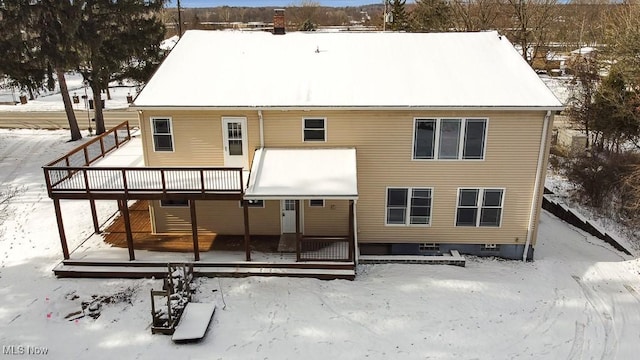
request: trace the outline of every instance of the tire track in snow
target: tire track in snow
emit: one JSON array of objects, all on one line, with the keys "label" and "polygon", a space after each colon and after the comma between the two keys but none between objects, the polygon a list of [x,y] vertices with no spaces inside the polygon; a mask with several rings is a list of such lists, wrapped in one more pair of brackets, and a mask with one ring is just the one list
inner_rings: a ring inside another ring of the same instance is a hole
[{"label": "tire track in snow", "polygon": [[[604,330],[604,344],[602,354],[599,359],[614,359],[616,356],[618,345],[617,335],[615,330],[613,316],[609,310],[606,302],[600,297],[596,291],[585,284],[579,276],[572,275],[572,277],[580,287],[588,302],[598,315]],[[615,308],[612,303],[613,310],[615,312]]]},{"label": "tire track in snow", "polygon": [[580,322],[576,321],[575,326],[575,331],[574,336],[573,343],[568,356],[568,359],[572,360],[575,359],[581,359],[584,347],[585,333],[585,324]]},{"label": "tire track in snow", "polygon": [[625,284],[623,285],[628,292],[640,303],[640,296],[636,290],[631,286],[631,285]]}]

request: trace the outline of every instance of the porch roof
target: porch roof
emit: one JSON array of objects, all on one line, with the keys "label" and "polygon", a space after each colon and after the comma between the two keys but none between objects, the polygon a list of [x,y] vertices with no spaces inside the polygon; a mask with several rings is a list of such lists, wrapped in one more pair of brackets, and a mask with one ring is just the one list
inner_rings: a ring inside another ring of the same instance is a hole
[{"label": "porch roof", "polygon": [[356,150],[352,148],[299,148],[291,149],[263,148],[256,151],[254,157],[248,186],[245,192],[245,199],[357,199],[358,195],[357,187]]}]

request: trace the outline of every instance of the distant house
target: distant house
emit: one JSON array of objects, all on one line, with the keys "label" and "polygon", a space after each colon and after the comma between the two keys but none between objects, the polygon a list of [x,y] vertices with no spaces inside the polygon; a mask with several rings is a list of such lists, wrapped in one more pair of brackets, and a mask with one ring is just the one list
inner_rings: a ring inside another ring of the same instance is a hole
[{"label": "distant house", "polygon": [[249,241],[259,234],[294,238],[299,261],[307,249],[326,247],[326,241],[342,241],[350,249],[343,260],[356,261],[359,255],[420,255],[457,250],[462,254],[493,255],[511,259],[533,258],[553,117],[563,107],[505,37],[495,32],[457,33],[292,33],[187,31],[132,104],[140,117],[145,167],[203,169],[196,177],[172,180],[162,175],[164,190],[150,197],[153,232],[163,233],[196,231],[190,219],[197,218],[197,231],[243,236]]}]

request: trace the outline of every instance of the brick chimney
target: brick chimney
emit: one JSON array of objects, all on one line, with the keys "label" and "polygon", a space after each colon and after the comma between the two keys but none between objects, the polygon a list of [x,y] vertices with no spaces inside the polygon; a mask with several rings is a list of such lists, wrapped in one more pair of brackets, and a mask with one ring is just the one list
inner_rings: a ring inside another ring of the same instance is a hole
[{"label": "brick chimney", "polygon": [[284,35],[285,33],[285,19],[284,15],[285,11],[284,9],[275,9],[274,11],[273,26],[273,34],[276,35]]}]

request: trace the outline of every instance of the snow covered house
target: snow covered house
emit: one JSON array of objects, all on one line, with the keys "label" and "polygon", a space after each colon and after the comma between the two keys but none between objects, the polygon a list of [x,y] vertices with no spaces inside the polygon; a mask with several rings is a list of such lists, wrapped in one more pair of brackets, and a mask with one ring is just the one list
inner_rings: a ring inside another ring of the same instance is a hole
[{"label": "snow covered house", "polygon": [[[135,100],[132,108],[139,112],[145,167],[166,171],[156,177],[163,190],[149,198],[152,229],[156,233],[199,232],[244,236],[247,262],[251,259],[251,248],[262,234],[292,240],[297,262],[320,260],[356,262],[359,256],[434,254],[457,250],[462,254],[493,255],[511,259],[533,258],[553,117],[563,107],[506,38],[495,32],[457,33],[292,33],[187,31]],[[190,177],[176,171],[194,171]]]}]

